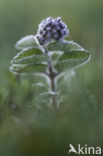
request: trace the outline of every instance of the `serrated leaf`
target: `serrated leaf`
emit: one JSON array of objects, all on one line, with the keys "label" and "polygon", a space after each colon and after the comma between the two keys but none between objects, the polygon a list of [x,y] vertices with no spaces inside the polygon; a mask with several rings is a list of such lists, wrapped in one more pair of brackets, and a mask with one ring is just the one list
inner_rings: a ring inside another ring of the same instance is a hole
[{"label": "serrated leaf", "polygon": [[24,57],[21,59],[16,59],[18,60],[14,59],[13,58],[12,63],[17,64],[24,64],[33,65],[41,63],[45,63],[45,65],[48,59],[48,56],[44,54],[41,55],[35,55]]},{"label": "serrated leaf", "polygon": [[36,104],[49,104],[46,102],[49,102],[50,104],[51,98],[52,97],[57,95],[53,92],[45,92],[36,97],[33,101],[33,105]]},{"label": "serrated leaf", "polygon": [[29,56],[36,55],[34,56],[38,55],[36,56],[41,55],[43,54],[40,49],[36,48],[28,48],[26,49],[25,49],[17,54],[13,59],[11,62],[12,63],[24,58],[28,57]]},{"label": "serrated leaf", "polygon": [[75,69],[87,63],[90,59],[90,57],[89,57],[85,59],[76,60],[70,59],[72,60],[67,60],[59,61],[55,68],[58,72],[59,73],[64,72],[71,69]]},{"label": "serrated leaf", "polygon": [[32,35],[27,35],[29,36],[26,36],[22,38],[18,41],[17,42],[15,46],[18,50],[22,50],[29,47],[29,48],[33,47],[37,48],[38,47],[38,43],[36,37]]},{"label": "serrated leaf", "polygon": [[84,49],[78,44],[72,41],[64,41],[60,42],[55,42],[50,44],[48,48],[50,50],[59,50],[64,52],[59,59],[55,67],[56,70],[60,73],[60,72],[64,72],[66,70],[78,67],[81,65],[82,65],[88,61],[90,57],[90,53],[88,52]]},{"label": "serrated leaf", "polygon": [[80,50],[84,50],[81,46],[73,41],[69,41],[63,40],[65,41],[58,42],[54,42],[50,44],[49,43],[48,50],[51,51],[56,51],[57,50],[67,52],[73,51],[77,49]]},{"label": "serrated leaf", "polygon": [[44,73],[45,73],[47,66],[45,64],[41,64],[29,65],[24,65],[16,64],[12,64],[10,68],[10,71],[14,73],[15,74],[19,74],[32,73],[41,73],[39,72]]},{"label": "serrated leaf", "polygon": [[74,61],[83,59],[87,59],[90,55],[90,53],[85,50],[76,50],[69,52],[65,52],[60,58],[59,60],[62,61],[60,60],[64,61],[69,60],[74,60]]},{"label": "serrated leaf", "polygon": [[40,82],[36,83],[35,83],[31,86],[35,89],[40,91],[38,92],[42,91],[43,93],[43,91],[47,91],[48,88],[47,87],[44,83]]}]

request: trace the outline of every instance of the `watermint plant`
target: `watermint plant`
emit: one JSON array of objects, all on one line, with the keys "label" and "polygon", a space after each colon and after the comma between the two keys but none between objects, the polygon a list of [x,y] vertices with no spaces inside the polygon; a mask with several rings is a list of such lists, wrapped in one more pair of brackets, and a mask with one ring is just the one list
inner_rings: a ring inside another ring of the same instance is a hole
[{"label": "watermint plant", "polygon": [[[15,74],[23,74],[32,73],[35,75],[34,76],[39,73],[39,77],[41,77],[41,82],[42,80],[42,75],[44,75],[47,81],[49,86],[47,91],[42,93],[39,95],[34,99],[34,103],[40,104],[41,103],[48,103],[48,106],[52,106],[55,110],[56,109],[58,108],[60,103],[59,102],[58,98],[60,97],[59,95],[59,91],[57,85],[58,80],[63,73],[65,73],[64,76],[68,72],[88,62],[90,58],[90,53],[78,44],[72,41],[68,41],[64,39],[69,35],[69,29],[68,29],[66,24],[61,20],[61,17],[54,18],[50,17],[48,17],[41,22],[38,27],[38,30],[36,35],[30,35],[22,38],[17,42],[15,46],[20,52],[15,56],[11,62],[11,64],[10,71]],[[35,85],[42,86],[46,86],[40,82],[40,79],[39,82]]]}]

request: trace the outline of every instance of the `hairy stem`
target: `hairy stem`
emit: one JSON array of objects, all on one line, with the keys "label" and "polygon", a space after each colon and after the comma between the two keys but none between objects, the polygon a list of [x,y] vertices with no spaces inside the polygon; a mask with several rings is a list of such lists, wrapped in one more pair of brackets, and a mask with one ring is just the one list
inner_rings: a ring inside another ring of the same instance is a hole
[{"label": "hairy stem", "polygon": [[[56,88],[55,79],[55,75],[53,71],[51,62],[53,61],[49,60],[48,63],[49,75],[51,86],[51,91],[55,93],[56,94]],[[56,109],[57,107],[56,99],[56,95],[54,95],[52,98],[52,103],[54,108]]]},{"label": "hairy stem", "polygon": [[[48,70],[49,74],[48,74],[50,81],[50,90],[56,94],[56,83],[55,79],[56,75],[53,70],[52,64],[52,60],[51,57],[49,57],[48,62]],[[57,108],[56,96],[55,94],[52,98],[52,104],[54,109],[58,109]],[[48,56],[48,51],[46,47],[45,52]]]}]

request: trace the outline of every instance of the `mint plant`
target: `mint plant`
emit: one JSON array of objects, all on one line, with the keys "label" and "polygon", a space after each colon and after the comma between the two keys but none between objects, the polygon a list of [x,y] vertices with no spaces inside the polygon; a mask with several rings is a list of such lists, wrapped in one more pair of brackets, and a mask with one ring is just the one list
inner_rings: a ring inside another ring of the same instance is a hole
[{"label": "mint plant", "polygon": [[53,105],[51,106],[55,108],[53,109],[57,109],[59,105],[58,99],[59,95],[59,92],[57,86],[57,81],[63,73],[70,72],[68,71],[73,70],[78,67],[88,62],[90,58],[90,53],[78,44],[72,41],[68,41],[64,39],[69,35],[69,29],[68,29],[66,24],[62,21],[60,17],[55,18],[49,17],[41,22],[38,27],[38,30],[36,35],[30,35],[22,38],[17,42],[15,47],[21,51],[12,59],[11,64],[10,71],[14,73],[15,74],[22,74],[33,73],[34,75],[38,73],[42,80],[42,74],[46,76],[44,77],[49,79],[48,83],[49,87],[48,91],[41,94],[34,99],[34,102],[38,103],[43,103],[43,101],[48,102],[45,100],[49,99],[48,105]]}]

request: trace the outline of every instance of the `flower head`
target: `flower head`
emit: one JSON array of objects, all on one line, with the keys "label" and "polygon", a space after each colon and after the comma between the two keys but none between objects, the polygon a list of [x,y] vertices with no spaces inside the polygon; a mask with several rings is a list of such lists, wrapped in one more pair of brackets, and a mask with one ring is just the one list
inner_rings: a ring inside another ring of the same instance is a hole
[{"label": "flower head", "polygon": [[61,19],[61,17],[58,17],[53,19],[52,17],[49,17],[45,19],[39,24],[38,29],[37,37],[40,43],[41,44],[43,45],[49,41],[53,40],[57,40],[58,41],[65,38],[67,35],[68,37],[69,31],[67,28],[67,26]]}]

